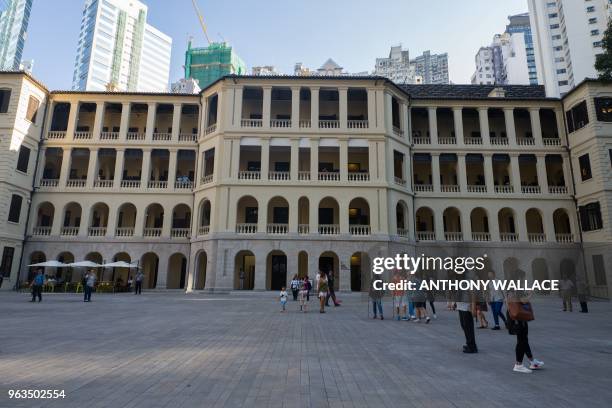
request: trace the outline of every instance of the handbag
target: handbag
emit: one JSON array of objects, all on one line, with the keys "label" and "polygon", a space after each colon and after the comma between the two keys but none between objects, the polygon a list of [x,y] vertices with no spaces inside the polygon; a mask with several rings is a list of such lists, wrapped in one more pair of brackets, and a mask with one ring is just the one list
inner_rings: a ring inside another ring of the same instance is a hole
[{"label": "handbag", "polygon": [[534,316],[533,309],[530,302],[508,302],[507,307],[509,316],[512,320],[523,321],[530,321],[534,320]]}]

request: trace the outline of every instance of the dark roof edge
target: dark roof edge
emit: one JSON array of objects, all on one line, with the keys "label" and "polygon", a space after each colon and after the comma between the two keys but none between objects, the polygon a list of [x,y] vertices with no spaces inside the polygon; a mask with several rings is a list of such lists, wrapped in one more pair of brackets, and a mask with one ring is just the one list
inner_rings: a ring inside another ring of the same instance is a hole
[{"label": "dark roof edge", "polygon": [[605,85],[605,84],[610,85],[612,85],[612,81],[607,81],[594,78],[585,78],[569,91],[561,98],[563,100],[571,95],[575,92],[580,88],[581,88],[587,84],[591,83],[595,83]]},{"label": "dark roof edge", "polygon": [[33,76],[32,74],[22,70],[0,70],[0,75],[4,74],[17,75],[22,75],[24,76],[34,83],[44,91],[47,93],[50,93],[49,89],[40,81]]}]

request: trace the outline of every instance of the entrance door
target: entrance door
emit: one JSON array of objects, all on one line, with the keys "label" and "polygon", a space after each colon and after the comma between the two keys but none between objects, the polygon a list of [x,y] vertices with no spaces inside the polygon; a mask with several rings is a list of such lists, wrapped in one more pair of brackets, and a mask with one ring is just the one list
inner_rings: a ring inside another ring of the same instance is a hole
[{"label": "entrance door", "polygon": [[281,290],[282,286],[286,287],[287,265],[287,257],[284,255],[273,255],[271,259],[271,284],[270,289],[275,291]]},{"label": "entrance door", "polygon": [[319,270],[323,272],[331,273],[333,272],[334,262],[334,258],[332,257],[320,257],[319,260]]}]

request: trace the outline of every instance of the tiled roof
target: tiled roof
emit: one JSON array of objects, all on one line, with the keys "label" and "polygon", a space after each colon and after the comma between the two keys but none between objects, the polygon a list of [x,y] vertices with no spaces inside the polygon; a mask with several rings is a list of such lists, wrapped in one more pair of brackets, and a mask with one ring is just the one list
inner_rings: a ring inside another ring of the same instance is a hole
[{"label": "tiled roof", "polygon": [[414,99],[490,99],[489,95],[494,89],[501,88],[505,91],[505,98],[500,99],[546,99],[545,87],[541,85],[459,85],[451,84],[447,85],[443,84],[397,84],[398,87],[402,89]]}]

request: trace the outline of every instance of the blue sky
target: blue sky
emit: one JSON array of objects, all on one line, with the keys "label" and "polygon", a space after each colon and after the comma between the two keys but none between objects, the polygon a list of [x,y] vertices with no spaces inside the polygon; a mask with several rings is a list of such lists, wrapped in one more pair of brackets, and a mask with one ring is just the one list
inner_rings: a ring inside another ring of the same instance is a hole
[{"label": "blue sky", "polygon": [[[232,44],[249,67],[259,65],[275,65],[281,72],[292,73],[294,62],[301,62],[312,68],[318,68],[327,58],[332,57],[349,72],[372,71],[376,57],[387,55],[391,45],[402,44],[414,56],[429,48],[433,52],[448,52],[451,82],[467,84],[474,69],[474,56],[479,47],[490,42],[494,34],[504,31],[508,15],[527,12],[527,0],[311,0],[307,1],[285,0],[236,0],[226,1],[198,0],[208,27],[209,36],[214,40],[224,39]],[[35,60],[34,75],[52,89],[69,89],[71,82],[84,0],[34,0],[24,58]],[[182,68],[188,36],[194,36],[194,45],[204,45],[205,41],[190,0],[144,0],[149,7],[148,22],[173,38],[173,44],[170,80],[174,81],[182,76]]]}]

